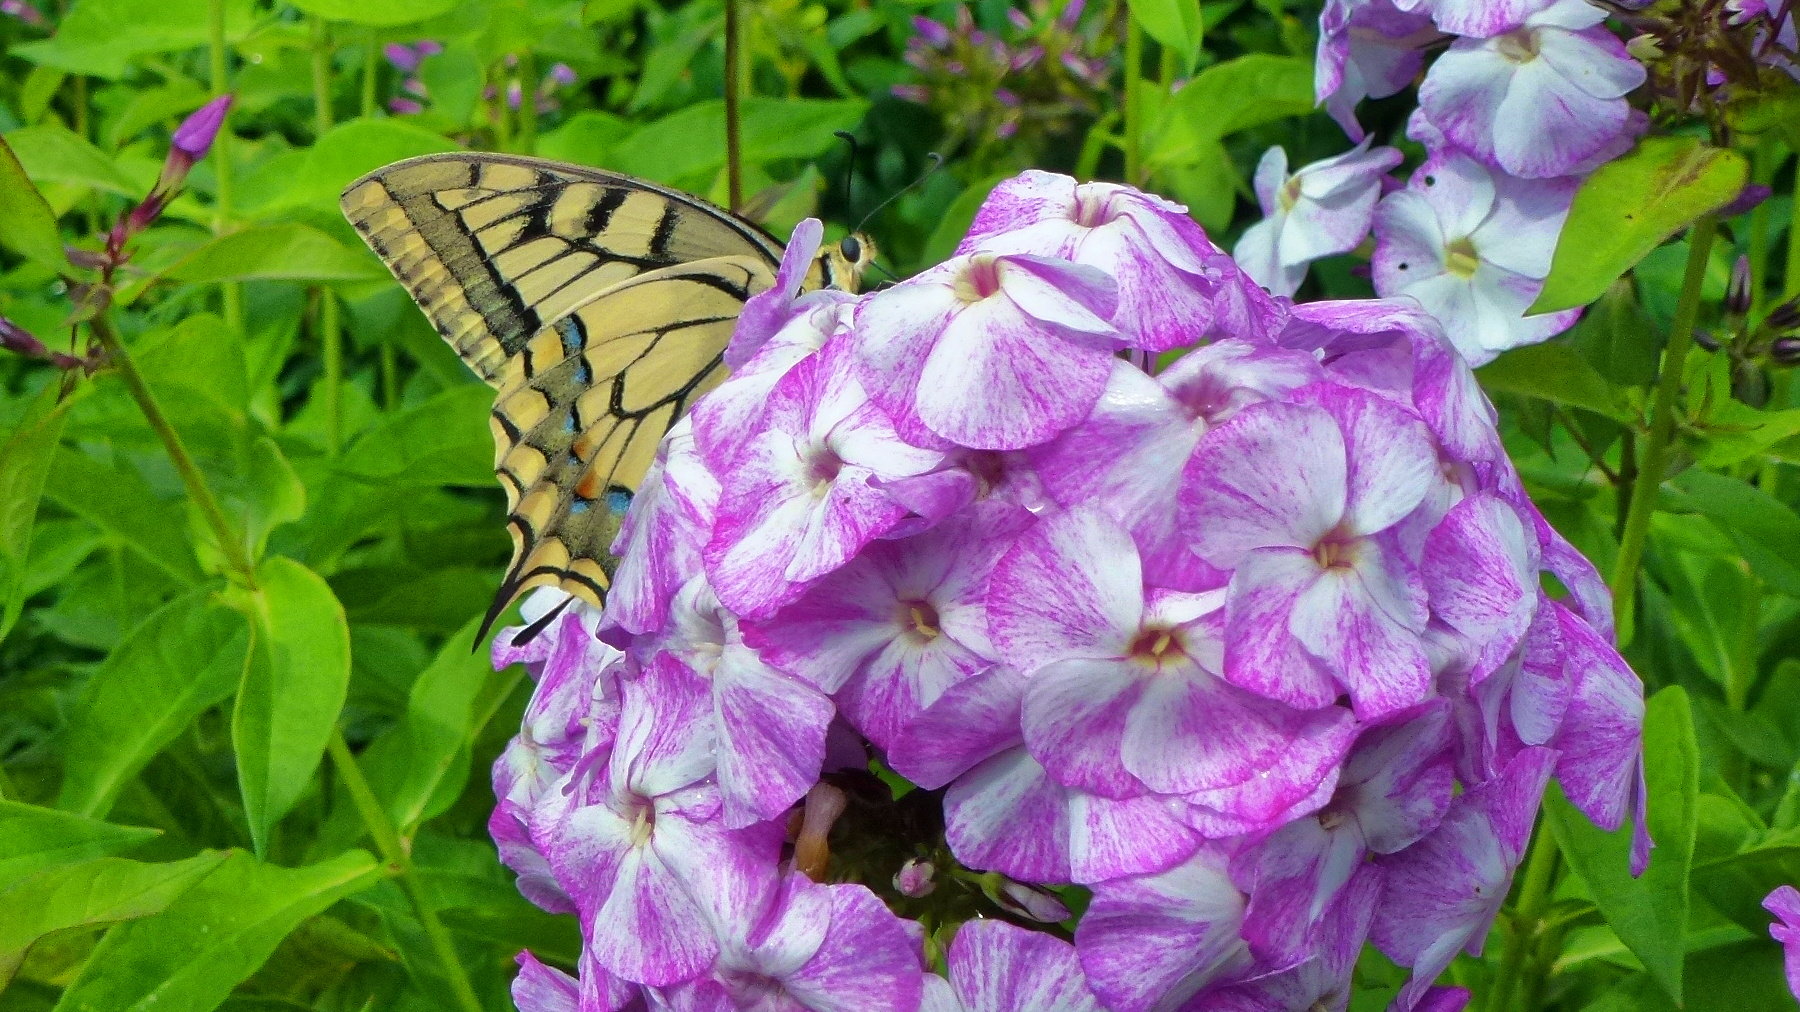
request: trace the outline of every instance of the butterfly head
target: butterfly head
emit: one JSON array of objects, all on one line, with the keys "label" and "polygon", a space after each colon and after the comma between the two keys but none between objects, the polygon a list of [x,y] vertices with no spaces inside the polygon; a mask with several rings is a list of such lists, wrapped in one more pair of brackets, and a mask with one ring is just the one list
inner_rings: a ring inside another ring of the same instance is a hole
[{"label": "butterfly head", "polygon": [[824,246],[819,253],[817,259],[823,286],[854,293],[859,290],[863,274],[874,262],[879,252],[873,240],[866,233],[854,232],[835,243]]}]

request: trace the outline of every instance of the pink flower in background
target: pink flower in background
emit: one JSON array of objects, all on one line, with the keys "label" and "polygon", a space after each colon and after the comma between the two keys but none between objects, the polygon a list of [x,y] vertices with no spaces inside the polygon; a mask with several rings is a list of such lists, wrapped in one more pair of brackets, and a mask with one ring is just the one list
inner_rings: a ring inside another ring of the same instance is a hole
[{"label": "pink flower in background", "polygon": [[1430,161],[1415,172],[1407,188],[1388,195],[1375,210],[1375,289],[1384,296],[1411,296],[1439,320],[1455,346],[1471,364],[1481,365],[1506,349],[1544,340],[1570,327],[1580,315],[1579,309],[1535,316],[1524,315],[1541,290],[1578,180],[1520,180],[1494,172],[1468,157],[1453,154]]},{"label": "pink flower in background", "polygon": [[1353,250],[1368,233],[1387,172],[1401,162],[1401,152],[1391,148],[1369,149],[1367,140],[1342,155],[1309,164],[1288,175],[1286,150],[1278,146],[1265,152],[1255,175],[1255,188],[1265,218],[1245,231],[1232,253],[1252,279],[1276,295],[1292,296],[1304,279],[1311,261]]},{"label": "pink flower in background", "polygon": [[1769,928],[1770,935],[1783,945],[1785,973],[1789,990],[1800,1000],[1800,891],[1789,885],[1783,885],[1772,891],[1763,901],[1763,907],[1778,918]]},{"label": "pink flower in background", "polygon": [[[1538,8],[1517,27],[1491,37],[1459,38],[1432,67],[1420,89],[1420,109],[1457,146],[1513,175],[1528,179],[1567,175],[1626,131],[1630,112],[1624,96],[1645,82],[1645,69],[1628,56],[1622,43],[1601,25],[1607,12],[1582,0],[1556,0],[1546,6],[1540,0],[1529,5]],[[1468,11],[1492,11],[1496,5],[1468,3]]]},{"label": "pink flower in background", "polygon": [[1402,11],[1393,0],[1327,0],[1320,15],[1320,40],[1316,54],[1315,81],[1316,98],[1354,141],[1362,142],[1366,135],[1355,115],[1355,107],[1364,98],[1384,98],[1400,92],[1416,78],[1423,65],[1425,48],[1442,38],[1424,13]]}]

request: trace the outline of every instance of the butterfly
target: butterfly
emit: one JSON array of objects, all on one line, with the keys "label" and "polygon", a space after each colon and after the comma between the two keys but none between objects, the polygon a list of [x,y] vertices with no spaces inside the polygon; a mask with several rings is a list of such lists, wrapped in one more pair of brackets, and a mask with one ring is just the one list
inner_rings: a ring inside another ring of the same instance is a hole
[{"label": "butterfly", "polygon": [[[552,585],[599,608],[609,585],[608,551],[620,517],[614,504],[637,490],[663,437],[694,400],[724,379],[723,353],[746,299],[774,286],[784,246],[754,222],[682,192],[624,175],[558,162],[501,154],[468,152],[417,157],[390,164],[351,183],[340,198],[343,213],[466,364],[497,391],[490,422],[496,445],[495,471],[506,491],[513,556],[476,642],[510,603],[529,588]],[[833,287],[855,292],[876,248],[858,233],[821,249],[800,289]]]}]

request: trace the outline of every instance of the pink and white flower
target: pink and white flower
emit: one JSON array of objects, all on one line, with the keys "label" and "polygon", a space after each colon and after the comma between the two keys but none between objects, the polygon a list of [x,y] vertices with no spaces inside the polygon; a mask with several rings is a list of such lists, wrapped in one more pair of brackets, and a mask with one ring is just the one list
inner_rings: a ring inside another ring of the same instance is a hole
[{"label": "pink and white flower", "polygon": [[1399,164],[1403,155],[1394,148],[1370,148],[1367,137],[1357,147],[1341,155],[1311,163],[1289,175],[1286,150],[1279,146],[1268,149],[1259,163],[1254,184],[1264,218],[1245,231],[1232,253],[1252,279],[1275,295],[1291,296],[1299,288],[1312,261],[1352,250],[1367,237],[1388,171]]}]

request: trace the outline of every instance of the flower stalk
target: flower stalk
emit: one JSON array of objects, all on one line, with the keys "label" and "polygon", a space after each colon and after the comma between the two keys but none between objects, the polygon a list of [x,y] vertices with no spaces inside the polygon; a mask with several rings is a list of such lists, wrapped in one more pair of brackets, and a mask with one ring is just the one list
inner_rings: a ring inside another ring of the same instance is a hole
[{"label": "flower stalk", "polygon": [[740,0],[725,0],[724,106],[726,129],[728,207],[734,210],[743,204],[741,145],[740,99],[742,90]]},{"label": "flower stalk", "polygon": [[1487,1007],[1489,1012],[1510,1012],[1516,994],[1531,995],[1537,990],[1535,984],[1523,981],[1529,970],[1527,960],[1544,928],[1543,913],[1552,892],[1560,856],[1559,846],[1547,823],[1540,820],[1537,833],[1527,858],[1519,899],[1512,916],[1513,931],[1508,939],[1499,972]]},{"label": "flower stalk", "polygon": [[343,779],[353,802],[384,860],[395,872],[413,905],[462,1012],[482,1012],[483,1007],[456,955],[453,941],[439,919],[411,863],[407,847],[375,795],[340,730],[334,727],[327,747],[333,762]]},{"label": "flower stalk", "polygon": [[170,423],[114,330],[106,311],[100,311],[89,320],[90,328],[105,350],[108,361],[116,367],[129,392],[168,453],[187,491],[198,507],[234,574],[254,588],[254,566],[243,543],[233,531],[222,509],[176,431]]},{"label": "flower stalk", "polygon": [[[228,126],[229,110],[227,105],[213,144],[215,180],[214,233],[219,236],[228,231],[232,202],[231,132]],[[211,89],[215,99],[229,94],[228,54],[225,29],[225,0],[209,0],[209,54]],[[221,305],[226,322],[234,332],[242,333],[244,326],[242,286],[234,281],[221,284]]]},{"label": "flower stalk", "polygon": [[1680,390],[1682,367],[1692,343],[1706,267],[1718,225],[1716,217],[1707,214],[1692,229],[1683,282],[1653,401],[1651,428],[1644,443],[1611,586],[1614,597],[1614,613],[1621,645],[1631,641],[1637,580],[1646,545],[1651,517],[1667,463],[1675,429],[1675,402]]}]

